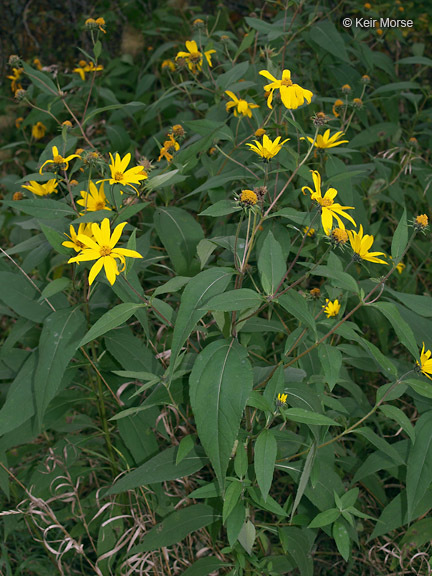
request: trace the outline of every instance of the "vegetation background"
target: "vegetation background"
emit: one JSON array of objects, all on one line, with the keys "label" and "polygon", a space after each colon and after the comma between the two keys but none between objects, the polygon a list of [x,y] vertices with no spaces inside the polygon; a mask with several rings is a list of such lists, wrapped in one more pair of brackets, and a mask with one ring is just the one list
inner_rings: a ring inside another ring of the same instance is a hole
[{"label": "vegetation background", "polygon": [[[0,575],[94,574],[221,575],[394,575],[431,573],[432,497],[432,340],[430,204],[432,200],[430,154],[432,145],[430,16],[422,2],[147,2],[135,0],[50,2],[9,0],[2,2],[0,68],[0,194],[0,340]],[[412,28],[343,27],[346,17],[412,19]]]}]

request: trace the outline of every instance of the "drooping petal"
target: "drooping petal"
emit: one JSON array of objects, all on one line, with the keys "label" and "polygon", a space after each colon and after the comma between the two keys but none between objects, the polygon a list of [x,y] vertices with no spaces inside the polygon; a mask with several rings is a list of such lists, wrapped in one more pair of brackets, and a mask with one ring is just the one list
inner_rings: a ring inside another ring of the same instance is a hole
[{"label": "drooping petal", "polygon": [[101,270],[103,266],[103,258],[99,258],[91,268],[88,279],[90,285],[92,284],[95,278],[99,273]]},{"label": "drooping petal", "polygon": [[115,259],[111,256],[106,256],[100,259],[103,260],[103,264],[107,278],[111,285],[115,284],[116,276],[118,271],[117,266]]}]

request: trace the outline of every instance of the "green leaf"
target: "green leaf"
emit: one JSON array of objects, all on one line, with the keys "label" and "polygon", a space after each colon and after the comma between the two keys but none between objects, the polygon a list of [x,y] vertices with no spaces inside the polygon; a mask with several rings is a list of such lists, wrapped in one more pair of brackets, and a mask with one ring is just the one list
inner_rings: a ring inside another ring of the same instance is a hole
[{"label": "green leaf", "polygon": [[52,96],[59,96],[59,90],[49,76],[45,73],[34,69],[26,63],[22,61],[22,66],[25,72],[29,77],[34,85],[38,87],[41,91]]},{"label": "green leaf", "polygon": [[61,218],[65,216],[75,215],[74,210],[64,202],[60,200],[54,200],[46,198],[41,199],[24,199],[19,202],[2,200],[3,205],[11,207],[24,213],[32,216],[36,218],[53,220]]},{"label": "green leaf", "polygon": [[277,443],[272,430],[264,429],[259,435],[255,443],[254,458],[254,466],[257,482],[261,492],[264,501],[266,501],[273,479],[274,469],[276,460],[277,448]]},{"label": "green leaf", "polygon": [[390,302],[377,302],[369,305],[379,310],[387,319],[391,324],[399,340],[415,358],[418,356],[418,349],[413,331],[406,321],[402,317],[397,308],[396,305]]},{"label": "green leaf", "polygon": [[393,459],[396,465],[404,465],[405,463],[403,458],[395,448],[380,436],[375,433],[374,431],[367,427],[361,427],[363,428],[358,428],[352,431],[354,434],[362,436],[366,439],[377,448],[383,452],[388,456]]},{"label": "green leaf", "polygon": [[304,466],[298,485],[296,496],[291,513],[291,523],[293,520],[294,514],[298,507],[300,503],[309,481],[313,467],[316,455],[317,448],[315,443],[313,443],[307,455]]},{"label": "green leaf", "polygon": [[143,536],[139,545],[131,548],[128,552],[128,556],[159,549],[160,548],[170,546],[184,539],[187,535],[215,522],[216,518],[213,508],[205,504],[200,503],[177,510],[165,518],[147,532]]},{"label": "green leaf", "polygon": [[415,441],[410,450],[407,465],[407,474],[406,478],[407,498],[408,522],[410,522],[415,518],[413,512],[419,502],[425,494],[431,483],[432,473],[432,411],[428,411],[421,416],[417,422],[415,428]]},{"label": "green leaf", "polygon": [[240,498],[243,488],[242,483],[237,480],[233,480],[228,486],[225,492],[223,506],[223,513],[222,520],[225,526],[227,519],[235,507]]},{"label": "green leaf", "polygon": [[46,316],[53,311],[44,300],[39,304],[36,300],[40,293],[35,288],[23,275],[6,272],[0,272],[0,300],[20,316],[36,322],[42,322]]},{"label": "green leaf", "polygon": [[219,217],[231,214],[235,212],[241,211],[241,207],[236,203],[234,201],[225,199],[226,200],[221,200],[213,204],[203,211],[197,215],[202,216]]},{"label": "green leaf", "polygon": [[88,123],[88,121],[95,117],[97,115],[103,112],[108,111],[121,109],[122,111],[126,112],[130,115],[138,110],[147,106],[145,103],[132,101],[125,104],[121,103],[108,105],[103,107],[92,110],[85,118],[82,122],[82,126]]},{"label": "green leaf", "polygon": [[311,272],[311,275],[329,278],[334,286],[354,293],[358,293],[359,289],[357,283],[354,278],[347,273],[342,271],[336,270],[328,266],[319,265],[315,267]]},{"label": "green leaf", "polygon": [[428,296],[401,293],[387,287],[386,290],[390,293],[405,306],[419,315],[427,318],[432,316],[432,298]]},{"label": "green leaf", "polygon": [[414,444],[415,441],[415,431],[409,419],[404,412],[400,409],[394,406],[390,405],[380,405],[380,411],[388,418],[395,421],[406,433]]},{"label": "green leaf", "polygon": [[421,90],[422,86],[417,83],[409,81],[400,81],[402,82],[389,83],[379,87],[372,92],[370,96],[374,96],[378,94],[382,94],[390,92],[390,93],[395,94],[400,91],[405,90],[411,90],[416,89]]},{"label": "green leaf", "polygon": [[71,283],[71,279],[62,277],[64,278],[59,278],[54,280],[47,285],[43,290],[39,299],[39,301],[44,298],[48,298],[68,288]]},{"label": "green leaf", "polygon": [[177,447],[170,447],[152,458],[133,471],[123,476],[106,492],[106,496],[117,494],[143,486],[173,480],[191,475],[203,468],[208,461],[201,447],[196,447],[186,456],[182,460],[179,464],[176,465]]},{"label": "green leaf", "polygon": [[168,172],[152,176],[152,177],[145,181],[145,186],[147,190],[152,191],[166,187],[177,183],[182,182],[189,177],[186,175],[179,174],[179,169],[175,169]]},{"label": "green leaf", "polygon": [[102,50],[102,45],[100,41],[98,40],[94,45],[93,52],[94,50],[94,55],[96,59],[97,60],[101,54]]},{"label": "green leaf", "polygon": [[241,530],[238,536],[238,540],[247,553],[251,555],[256,536],[256,530],[254,525],[248,518],[243,525]]},{"label": "green leaf", "polygon": [[293,526],[289,526],[287,527],[279,528],[279,536],[285,554],[294,561],[295,565],[300,571],[301,576],[313,576],[313,562],[310,553],[311,544],[307,534],[307,531]]},{"label": "green leaf", "polygon": [[90,329],[80,342],[80,346],[83,346],[93,340],[126,322],[137,310],[147,306],[147,303],[123,303],[116,306],[104,314]]},{"label": "green leaf", "polygon": [[313,31],[310,35],[311,40],[325,50],[340,60],[347,62],[349,62],[349,58],[345,47],[345,43],[341,35],[334,24],[330,21],[326,20],[314,24]]},{"label": "green leaf", "polygon": [[234,340],[230,342],[223,340],[218,340],[206,346],[196,359],[189,381],[189,392],[191,405],[195,418],[198,435],[205,450],[210,459],[222,490],[224,485],[225,475],[229,460],[238,432],[244,408],[253,384],[252,368],[247,357],[247,351]]},{"label": "green leaf", "polygon": [[241,43],[234,57],[234,61],[236,61],[239,55],[246,50],[251,46],[255,38],[255,33],[254,31],[250,31],[244,35]]},{"label": "green leaf", "polygon": [[304,297],[294,290],[291,290],[277,299],[278,303],[293,316],[308,327],[312,329],[313,333],[317,336],[315,320],[314,317],[310,311],[307,302]]},{"label": "green leaf", "polygon": [[39,425],[42,425],[44,415],[50,402],[56,395],[61,386],[64,373],[69,363],[79,346],[80,340],[85,329],[85,319],[79,308],[69,309],[53,312],[45,319],[39,343],[39,356],[34,379],[34,391],[37,414]]},{"label": "green leaf", "polygon": [[408,234],[407,215],[405,207],[403,213],[392,239],[391,250],[391,254],[395,265],[398,264],[408,243]]},{"label": "green leaf", "polygon": [[340,515],[340,510],[333,508],[320,513],[311,521],[307,528],[319,528],[334,523],[338,519]]},{"label": "green leaf", "polygon": [[231,90],[231,86],[245,75],[248,70],[250,65],[249,62],[246,61],[230,67],[228,71],[217,76],[216,85],[223,90]]},{"label": "green leaf", "polygon": [[264,241],[259,254],[258,261],[258,268],[260,275],[262,284],[264,291],[267,295],[274,294],[278,286],[286,272],[286,264],[281,245],[279,243],[274,237],[271,231],[269,231]]},{"label": "green leaf", "polygon": [[258,293],[253,290],[240,288],[240,289],[228,291],[222,294],[217,295],[210,299],[201,310],[210,311],[208,310],[223,311],[227,311],[244,310],[244,309],[256,307],[263,303],[263,299]]},{"label": "green leaf", "polygon": [[407,378],[409,379],[404,379],[404,383],[408,384],[415,392],[424,397],[428,398],[432,398],[432,383],[428,380],[423,380],[412,378]]},{"label": "green leaf", "polygon": [[342,354],[336,347],[322,342],[318,349],[318,354],[324,373],[325,378],[331,392],[339,379],[340,370],[342,366]]},{"label": "green leaf", "polygon": [[211,573],[216,571],[224,567],[228,567],[230,565],[222,562],[222,561],[215,557],[210,556],[198,559],[195,563],[182,573],[182,576],[207,576]]},{"label": "green leaf", "polygon": [[191,277],[175,276],[162,285],[157,287],[152,296],[155,297],[161,294],[173,293],[178,291],[182,289],[189,281]]},{"label": "green leaf", "polygon": [[33,393],[33,380],[37,357],[37,354],[33,353],[27,359],[24,363],[10,386],[4,403],[0,411],[0,436],[13,431],[32,417],[35,412]]},{"label": "green leaf", "polygon": [[230,281],[234,271],[227,268],[211,268],[200,273],[190,280],[183,293],[174,328],[172,340],[170,364],[168,374],[171,380],[175,364],[181,348],[196,324],[204,315],[206,312],[200,309],[205,302],[214,296],[224,291]]},{"label": "green leaf", "polygon": [[339,519],[334,523],[333,528],[332,534],[339,552],[347,563],[350,555],[351,544],[348,532],[345,521]]},{"label": "green leaf", "polygon": [[217,122],[212,120],[204,119],[200,119],[198,120],[192,120],[183,122],[183,125],[192,133],[198,134],[204,137],[212,135],[214,139],[225,140],[232,140],[233,136],[231,131],[225,122]]},{"label": "green leaf", "polygon": [[66,236],[61,234],[56,230],[55,230],[49,226],[40,223],[40,227],[44,235],[49,243],[58,253],[62,254],[67,255],[71,254],[71,250],[61,245],[67,238]]},{"label": "green leaf", "polygon": [[328,426],[332,425],[335,426],[342,426],[334,420],[326,416],[300,408],[290,408],[288,409],[283,409],[284,416],[286,414],[287,419],[291,420],[295,422],[304,423],[309,425]]},{"label": "green leaf", "polygon": [[192,261],[196,253],[196,248],[199,242],[204,236],[201,227],[191,215],[183,209],[176,207],[158,207],[154,216],[154,221],[157,233],[162,243],[166,249],[171,260],[178,275],[186,275],[193,273],[192,266]]},{"label": "green leaf", "polygon": [[179,444],[176,459],[176,466],[193,450],[194,446],[194,439],[192,435],[189,435],[182,438]]}]

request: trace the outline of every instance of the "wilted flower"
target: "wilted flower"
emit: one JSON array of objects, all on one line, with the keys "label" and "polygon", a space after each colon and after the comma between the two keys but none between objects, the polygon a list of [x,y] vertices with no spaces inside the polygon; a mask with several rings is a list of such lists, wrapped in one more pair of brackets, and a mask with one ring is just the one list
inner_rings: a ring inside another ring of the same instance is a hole
[{"label": "wilted flower", "polygon": [[172,60],[168,59],[164,59],[161,65],[161,68],[162,70],[167,69],[171,71],[174,71],[175,69],[175,64]]},{"label": "wilted flower", "polygon": [[15,121],[15,125],[17,129],[20,129],[21,125],[24,120],[24,118],[22,117],[17,117]]},{"label": "wilted flower", "polygon": [[15,68],[15,66],[12,70],[13,74],[6,77],[11,80],[11,90],[15,95],[16,98],[16,91],[22,89],[22,86],[20,82],[20,79],[24,71],[23,68]]},{"label": "wilted flower", "polygon": [[310,296],[314,299],[319,299],[321,295],[321,292],[319,288],[315,287],[309,291]]},{"label": "wilted flower", "polygon": [[366,74],[361,77],[361,79],[362,83],[367,84],[369,84],[371,80],[369,76],[369,75]]},{"label": "wilted flower", "polygon": [[32,127],[32,135],[35,140],[39,140],[39,139],[43,138],[46,132],[46,127],[43,123],[39,121],[34,125]]},{"label": "wilted flower", "polygon": [[332,109],[333,114],[335,117],[339,117],[340,115],[338,111],[338,109],[344,106],[344,102],[340,99],[337,99],[334,103]]}]

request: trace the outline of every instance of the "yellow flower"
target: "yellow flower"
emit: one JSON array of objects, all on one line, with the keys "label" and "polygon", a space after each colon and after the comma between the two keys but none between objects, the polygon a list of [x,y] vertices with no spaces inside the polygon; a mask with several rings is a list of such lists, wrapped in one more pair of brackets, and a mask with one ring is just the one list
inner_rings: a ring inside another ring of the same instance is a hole
[{"label": "yellow flower", "polygon": [[321,292],[319,288],[317,286],[309,291],[310,296],[315,299],[316,299],[320,298],[321,294]]},{"label": "yellow flower", "polygon": [[[323,149],[335,147],[340,145],[344,143],[348,143],[350,141],[338,140],[344,133],[340,131],[336,133],[330,137],[330,129],[327,129],[323,135],[318,135],[314,144],[315,147]],[[311,143],[314,141],[312,137],[307,137],[307,140]]]},{"label": "yellow flower", "polygon": [[240,203],[245,206],[253,206],[257,203],[258,199],[257,195],[254,191],[247,189],[243,190],[242,191],[240,197]]},{"label": "yellow flower", "polygon": [[226,103],[226,109],[227,113],[231,108],[234,108],[234,116],[237,117],[240,115],[247,116],[250,118],[252,117],[252,109],[260,107],[257,104],[249,103],[246,100],[237,98],[237,97],[233,92],[229,91],[224,91],[233,101]]},{"label": "yellow flower", "polygon": [[423,341],[422,351],[421,352],[420,362],[417,361],[416,363],[422,373],[427,377],[432,380],[431,373],[432,375],[432,366],[431,351],[429,350],[425,351],[425,345]]},{"label": "yellow flower", "polygon": [[17,117],[15,121],[15,125],[17,129],[20,129],[21,125],[24,120],[24,118],[22,117]]},{"label": "yellow flower", "polygon": [[281,137],[279,136],[273,141],[264,133],[262,144],[255,140],[255,145],[249,143],[245,144],[253,151],[263,158],[263,160],[267,162],[275,156],[281,149],[284,143],[290,139],[286,139],[280,143]]},{"label": "yellow flower", "polygon": [[403,274],[402,273],[406,266],[403,262],[399,262],[396,266],[396,270],[397,270],[399,274]]},{"label": "yellow flower", "polygon": [[36,58],[33,59],[33,64],[37,69],[37,70],[41,71],[43,67],[42,66],[40,59]]},{"label": "yellow flower", "polygon": [[86,211],[96,211],[105,209],[108,210],[112,210],[107,204],[107,200],[106,196],[104,192],[104,183],[101,184],[98,190],[95,184],[90,181],[89,192],[83,191],[80,192],[82,198],[76,202],[77,204],[84,207]]},{"label": "yellow flower", "polygon": [[[194,41],[186,41],[185,45],[188,52],[184,51],[179,51],[176,56],[176,60],[179,58],[184,58],[187,64],[189,69],[194,73],[202,71],[203,55],[198,49],[197,43]],[[215,53],[215,50],[210,50],[203,52],[209,66],[212,67],[211,58],[211,54]]]},{"label": "yellow flower", "polygon": [[341,99],[337,99],[334,103],[333,107],[332,108],[333,115],[336,117],[339,117],[340,115],[337,110],[344,105],[344,103]]},{"label": "yellow flower", "polygon": [[77,68],[73,69],[73,72],[79,74],[81,78],[82,81],[85,81],[85,73],[93,72],[95,73],[104,69],[103,65],[101,65],[95,66],[93,61],[92,63],[92,61],[88,63],[84,60],[80,60]]},{"label": "yellow flower", "polygon": [[78,235],[85,235],[91,238],[93,236],[92,232],[91,223],[85,224],[79,224],[78,232],[76,234],[74,227],[70,224],[70,235],[64,233],[70,240],[61,243],[63,246],[74,249],[76,252],[80,252],[83,249],[85,249],[85,245],[78,240]]},{"label": "yellow flower", "polygon": [[63,170],[67,170],[69,166],[69,161],[75,158],[80,158],[79,154],[71,154],[65,158],[60,155],[56,146],[52,146],[52,153],[53,159],[45,161],[43,165],[40,168],[39,173],[42,174],[42,170],[45,165],[50,163],[55,165],[56,170],[62,169]]},{"label": "yellow flower", "polygon": [[141,180],[147,179],[147,174],[142,172],[142,166],[134,167],[126,171],[131,159],[131,154],[129,153],[122,159],[117,152],[114,160],[113,155],[109,153],[111,161],[110,168],[111,174],[111,178],[104,179],[97,182],[98,183],[106,181],[109,181],[110,184],[114,184],[118,183],[123,185],[127,185],[133,188],[138,193],[138,191],[134,184],[140,184]]},{"label": "yellow flower", "polygon": [[414,228],[418,230],[424,230],[428,225],[428,217],[425,213],[416,217],[414,223]]},{"label": "yellow flower", "polygon": [[255,137],[259,138],[265,134],[266,134],[266,130],[262,128],[258,128],[254,133]]},{"label": "yellow flower", "polygon": [[348,235],[345,229],[339,228],[335,228],[331,233],[331,238],[335,244],[340,245],[340,244],[344,245],[348,240]]},{"label": "yellow flower", "polygon": [[28,185],[22,185],[22,187],[27,189],[36,195],[41,196],[46,196],[53,193],[58,193],[57,187],[59,182],[55,179],[50,179],[50,180],[42,184],[38,182],[34,181],[30,181]]},{"label": "yellow flower", "polygon": [[46,132],[46,127],[43,123],[39,121],[34,125],[32,127],[32,135],[35,140],[39,140],[39,139],[43,138]]},{"label": "yellow flower", "polygon": [[265,70],[263,70],[258,73],[272,82],[264,87],[264,91],[270,91],[267,101],[268,108],[272,108],[273,90],[279,89],[282,102],[287,109],[296,109],[303,104],[305,99],[310,104],[313,94],[311,91],[304,89],[298,85],[293,83],[291,79],[291,73],[288,69],[283,71],[281,80],[276,79],[272,74]]},{"label": "yellow flower", "polygon": [[173,156],[169,151],[170,149],[174,148],[175,151],[179,150],[180,146],[178,142],[175,140],[174,135],[173,133],[169,133],[168,136],[169,139],[165,141],[164,142],[163,146],[160,150],[160,154],[158,160],[160,162],[163,157],[169,162],[172,160]]},{"label": "yellow flower", "polygon": [[100,31],[101,31],[106,34],[105,25],[106,27],[106,23],[103,17],[99,17],[95,21]]},{"label": "yellow flower", "polygon": [[314,238],[316,235],[316,231],[314,228],[308,227],[307,226],[302,228],[303,232],[309,237]]},{"label": "yellow flower", "polygon": [[15,94],[16,90],[22,89],[22,85],[19,81],[24,71],[23,68],[15,68],[14,66],[13,70],[12,68],[13,74],[6,77],[11,80],[11,91]]},{"label": "yellow flower", "polygon": [[328,318],[337,316],[339,312],[341,307],[339,301],[338,303],[338,299],[335,299],[334,302],[333,302],[328,299],[326,299],[326,305],[322,306],[327,317]]},{"label": "yellow flower", "polygon": [[[94,222],[91,227],[93,236],[93,239],[84,234],[77,234],[77,240],[86,246],[76,257],[69,259],[68,263],[75,262],[96,261],[91,268],[89,275],[90,286],[103,267],[107,278],[111,285],[113,285],[117,277],[126,267],[125,257],[138,258],[143,258],[140,254],[133,250],[122,248],[114,248],[119,240],[126,222],[120,224],[116,227],[111,236],[109,220],[105,217],[100,226]],[[118,270],[117,259],[122,264],[122,268]]]},{"label": "yellow flower", "polygon": [[337,194],[337,190],[333,188],[329,188],[326,192],[324,196],[322,196],[321,185],[321,175],[316,171],[312,171],[311,170],[315,188],[315,192],[308,186],[302,187],[302,192],[308,191],[311,195],[311,199],[317,202],[321,210],[321,219],[324,231],[328,235],[332,228],[333,218],[337,221],[341,229],[345,230],[345,226],[340,217],[346,218],[347,219],[356,226],[354,219],[350,215],[345,213],[346,210],[355,208],[343,206],[333,201]]},{"label": "yellow flower", "polygon": [[372,246],[374,238],[372,235],[363,235],[363,228],[360,224],[360,228],[358,233],[353,231],[348,231],[349,240],[354,253],[357,257],[358,260],[365,260],[376,263],[388,264],[383,260],[376,257],[378,256],[385,256],[385,254],[381,252],[369,252],[369,250]]},{"label": "yellow flower", "polygon": [[162,70],[166,68],[167,68],[171,71],[174,71],[175,69],[175,65],[173,61],[169,59],[167,59],[162,62],[161,67]]},{"label": "yellow flower", "polygon": [[276,401],[276,405],[279,407],[286,404],[287,396],[287,395],[285,392],[284,394],[278,393],[277,399]]}]

